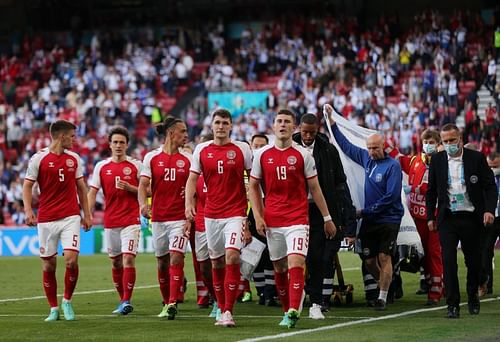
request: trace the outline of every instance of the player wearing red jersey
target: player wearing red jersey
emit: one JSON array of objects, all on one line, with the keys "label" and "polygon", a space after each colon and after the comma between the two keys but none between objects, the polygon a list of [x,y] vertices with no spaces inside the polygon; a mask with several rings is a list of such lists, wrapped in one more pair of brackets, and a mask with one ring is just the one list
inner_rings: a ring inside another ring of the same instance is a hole
[{"label": "player wearing red jersey", "polygon": [[[34,155],[30,160],[23,187],[23,199],[26,217],[26,223],[31,226],[37,225],[43,274],[43,285],[50,307],[50,314],[44,321],[55,321],[59,319],[59,312],[57,296],[57,283],[55,274],[57,263],[57,248],[60,240],[64,253],[64,260],[66,265],[64,294],[62,305],[65,320],[74,320],[75,316],[71,301],[78,277],[78,256],[80,244],[80,224],[87,232],[91,227],[91,217],[86,194],[87,189],[83,177],[82,163],[78,155],[68,150],[72,147],[75,141],[75,125],[67,121],[59,120],[50,125],[51,144]],[[34,182],[38,182],[40,191],[38,219],[32,209],[32,194]],[[80,205],[83,212],[83,220],[80,216]]]},{"label": "player wearing red jersey", "polygon": [[[299,317],[303,298],[305,258],[308,250],[309,221],[308,214],[308,188],[312,197],[323,217],[325,224],[325,232],[328,239],[332,239],[336,233],[336,228],[332,220],[318,182],[314,158],[305,149],[292,141],[292,135],[295,129],[295,115],[287,109],[282,109],[277,113],[273,127],[276,138],[274,146],[266,146],[255,152],[250,181],[250,199],[254,213],[257,230],[261,235],[266,234],[270,257],[274,264],[276,285],[285,315],[280,325],[285,325],[290,328],[294,327]],[[261,196],[260,185],[265,195],[265,207]]]},{"label": "player wearing red jersey", "polygon": [[[177,312],[177,301],[184,278],[184,256],[188,240],[184,233],[186,226],[191,224],[185,218],[184,211],[185,186],[189,175],[189,169],[191,165],[190,155],[179,150],[187,141],[187,127],[182,120],[171,117],[167,117],[162,124],[157,126],[157,133],[165,136],[165,142],[162,147],[148,153],[144,159],[139,186],[138,197],[142,215],[152,219],[152,228],[153,242],[158,264],[158,279],[164,304],[162,312],[157,317],[166,317],[170,320],[174,319]],[[151,185],[152,205],[147,204],[147,192]]]},{"label": "player wearing red jersey", "polygon": [[111,157],[98,163],[95,167],[88,194],[89,208],[94,208],[97,192],[102,188],[105,200],[104,222],[105,234],[105,239],[109,256],[112,262],[112,276],[114,285],[120,297],[120,303],[113,313],[126,315],[134,310],[130,302],[136,279],[135,259],[139,242],[140,234],[139,207],[137,196],[137,191],[141,167],[141,162],[126,155],[129,142],[129,131],[123,127],[115,127],[108,133],[108,139],[111,151]]},{"label": "player wearing red jersey", "polygon": [[[204,210],[205,206],[207,189],[203,175],[200,175],[196,184],[196,216],[190,234],[190,241],[193,252],[193,264],[195,269],[198,297],[198,304],[203,303],[209,304],[209,293],[214,301],[213,308],[210,317],[216,317],[218,308],[213,288],[212,275],[212,268],[209,256],[205,226],[205,219]],[[213,135],[209,134],[201,137],[200,142],[205,142],[213,139]]]},{"label": "player wearing red jersey", "polygon": [[186,190],[186,218],[193,221],[196,216],[196,201],[195,196],[197,180],[203,172],[207,191],[205,207],[205,225],[209,255],[212,262],[213,285],[218,305],[222,313],[216,320],[215,324],[230,327],[235,326],[232,314],[233,307],[238,293],[238,287],[240,280],[240,251],[243,245],[243,232],[246,221],[247,198],[244,182],[244,172],[251,168],[252,155],[248,144],[231,140],[229,136],[232,126],[231,114],[226,109],[218,109],[212,114],[212,128],[214,135],[214,140],[199,144],[194,151],[193,162]]}]

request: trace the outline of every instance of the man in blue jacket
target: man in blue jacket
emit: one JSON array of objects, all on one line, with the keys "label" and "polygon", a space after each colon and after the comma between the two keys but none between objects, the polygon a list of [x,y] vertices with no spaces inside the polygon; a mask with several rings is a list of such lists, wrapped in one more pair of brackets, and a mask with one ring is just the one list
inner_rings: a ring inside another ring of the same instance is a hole
[{"label": "man in blue jacket", "polygon": [[[379,134],[372,134],[366,140],[367,150],[358,147],[349,142],[336,125],[332,117],[333,107],[326,105],[329,114],[334,136],[342,151],[354,161],[365,168],[364,195],[365,199],[364,208],[357,210],[357,217],[363,219],[358,237],[361,241],[362,255],[365,265],[368,270],[378,282],[380,290],[378,298],[375,303],[375,310],[386,310],[387,295],[392,278],[392,262],[391,258],[395,251],[397,236],[404,211],[401,201],[402,173],[400,163],[386,155],[384,151],[384,137]],[[354,244],[354,238],[347,238],[349,244]]]}]

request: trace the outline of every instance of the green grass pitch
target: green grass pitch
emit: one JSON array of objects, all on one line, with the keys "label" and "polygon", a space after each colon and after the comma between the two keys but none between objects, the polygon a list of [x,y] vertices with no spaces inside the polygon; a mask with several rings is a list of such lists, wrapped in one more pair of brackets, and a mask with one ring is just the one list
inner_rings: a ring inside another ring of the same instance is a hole
[{"label": "green grass pitch", "polygon": [[[469,316],[466,305],[461,307],[461,319],[451,320],[444,318],[446,312],[444,300],[437,309],[423,306],[427,298],[414,294],[418,284],[418,274],[403,273],[404,287],[404,297],[388,307],[386,312],[377,312],[365,306],[361,281],[360,260],[355,254],[345,252],[340,255],[346,281],[354,284],[354,304],[331,308],[324,321],[314,321],[307,318],[309,309],[305,308],[295,330],[277,326],[282,316],[281,310],[257,305],[253,285],[254,301],[249,303],[238,303],[235,308],[236,329],[213,326],[214,320],[208,317],[209,309],[199,309],[196,304],[194,278],[191,261],[191,255],[187,255],[185,269],[189,282],[185,303],[179,305],[179,314],[173,322],[155,317],[161,310],[161,299],[156,278],[156,259],[147,253],[137,257],[137,282],[133,297],[134,312],[127,316],[115,316],[110,314],[118,303],[118,296],[112,288],[110,262],[105,255],[85,256],[80,257],[80,277],[73,301],[77,320],[73,322],[60,321],[49,323],[42,321],[48,313],[48,307],[41,284],[40,260],[35,257],[0,257],[0,341],[213,341],[234,341],[248,339],[276,339],[318,341],[467,341],[485,340],[490,341],[500,339],[500,298],[495,297],[500,293],[500,272],[496,269],[494,295],[483,298],[480,316]],[[465,275],[462,253],[459,252],[460,281],[462,292],[462,302],[466,302],[465,290]],[[58,258],[58,293],[62,293],[64,267],[62,258]]]}]

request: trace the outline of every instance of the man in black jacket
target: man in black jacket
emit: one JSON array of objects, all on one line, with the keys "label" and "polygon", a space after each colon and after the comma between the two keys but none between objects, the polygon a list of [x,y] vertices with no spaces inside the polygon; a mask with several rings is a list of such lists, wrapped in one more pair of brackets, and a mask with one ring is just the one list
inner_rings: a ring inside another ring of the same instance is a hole
[{"label": "man in black jacket", "polygon": [[457,246],[460,241],[467,269],[467,288],[469,313],[473,315],[479,314],[480,304],[477,293],[480,280],[481,263],[480,242],[485,226],[493,224],[497,198],[497,191],[493,174],[487,163],[484,155],[479,152],[463,148],[459,130],[455,124],[447,124],[442,127],[440,134],[445,150],[434,155],[430,163],[428,188],[426,200],[428,227],[432,231],[438,229],[442,250],[445,289],[448,308],[448,318],[459,318],[460,295],[457,268]]},{"label": "man in black jacket", "polygon": [[339,250],[341,241],[345,235],[355,237],[355,208],[353,207],[342,164],[338,151],[329,141],[326,135],[319,133],[319,125],[317,117],[313,114],[306,114],[301,117],[300,124],[300,133],[294,134],[293,140],[311,152],[315,160],[319,183],[333,220],[338,230],[333,240],[328,240],[323,229],[324,224],[322,215],[317,207],[311,199],[309,205],[309,217],[310,225],[309,248],[307,258],[307,265],[309,276],[307,286],[311,303],[309,317],[315,319],[325,319],[320,309],[323,302],[323,280],[326,279],[326,294],[331,294],[333,287],[333,258],[335,254]]}]

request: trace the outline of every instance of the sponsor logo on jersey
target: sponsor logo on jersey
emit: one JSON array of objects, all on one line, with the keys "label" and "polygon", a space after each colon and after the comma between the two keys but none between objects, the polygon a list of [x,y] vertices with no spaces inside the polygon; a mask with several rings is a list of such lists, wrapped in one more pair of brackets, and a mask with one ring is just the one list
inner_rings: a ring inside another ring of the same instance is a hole
[{"label": "sponsor logo on jersey", "polygon": [[236,156],[236,152],[233,150],[229,150],[231,151],[228,151],[226,155],[228,159],[234,159]]},{"label": "sponsor logo on jersey", "polygon": [[75,165],[73,160],[71,159],[67,159],[66,161],[66,165],[71,168],[72,167],[76,166]]},{"label": "sponsor logo on jersey", "polygon": [[49,167],[52,168],[54,167],[54,163],[53,162],[49,162]]},{"label": "sponsor logo on jersey", "polygon": [[182,160],[177,160],[176,165],[178,168],[183,168],[185,166],[185,162]]},{"label": "sponsor logo on jersey", "polygon": [[213,153],[209,152],[207,155],[207,158],[211,158],[209,159],[213,158]]},{"label": "sponsor logo on jersey", "polygon": [[123,171],[123,174],[128,176],[129,175],[132,173],[132,169],[129,167],[124,167],[122,171]]},{"label": "sponsor logo on jersey", "polygon": [[289,156],[287,159],[288,164],[291,165],[295,165],[297,161],[297,158],[294,156]]},{"label": "sponsor logo on jersey", "polygon": [[273,158],[268,158],[267,164],[268,163],[269,164],[273,164],[274,163]]},{"label": "sponsor logo on jersey", "polygon": [[107,171],[106,169],[106,175],[112,175],[112,171],[108,169]]},{"label": "sponsor logo on jersey", "polygon": [[159,161],[158,166],[163,167],[164,166],[164,162],[163,161]]}]

